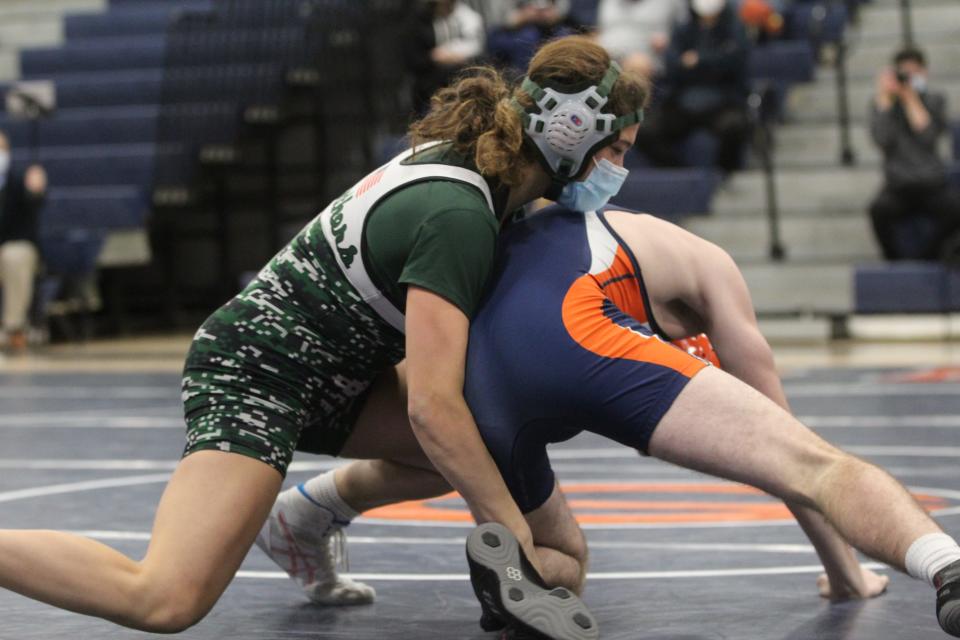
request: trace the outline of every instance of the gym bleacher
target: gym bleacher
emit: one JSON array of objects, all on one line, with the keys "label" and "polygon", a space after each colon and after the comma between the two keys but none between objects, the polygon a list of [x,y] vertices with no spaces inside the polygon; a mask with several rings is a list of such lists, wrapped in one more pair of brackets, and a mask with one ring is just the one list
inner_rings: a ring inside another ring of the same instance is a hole
[{"label": "gym bleacher", "polygon": [[[19,80],[51,80],[56,87],[57,111],[36,126],[0,113],[0,127],[9,132],[20,167],[32,142],[51,182],[42,220],[42,249],[48,278],[103,269],[108,289],[127,302],[176,320],[182,308],[204,312],[235,290],[242,274],[256,269],[330,198],[368,171],[403,130],[406,116],[395,26],[404,2],[378,2],[376,11],[340,0],[56,0],[39,10],[20,0],[8,13],[46,27],[0,54],[20,61],[2,77],[6,87]],[[930,309],[890,295],[882,308],[871,299],[873,283],[903,278],[903,291],[924,295],[909,280],[927,278],[925,269],[879,264],[865,208],[880,182],[879,157],[865,133],[865,111],[876,67],[884,63],[898,38],[893,0],[796,2],[787,17],[787,38],[755,48],[750,63],[754,128],[765,131],[745,153],[745,168],[724,185],[710,165],[711,143],[693,136],[687,145],[690,168],[653,169],[634,157],[629,181],[615,203],[674,219],[727,249],[743,268],[761,315],[810,317],[814,332],[846,314]],[[916,7],[918,36],[930,31],[934,78],[960,103],[960,79],[949,77],[949,62],[957,57],[936,0],[929,0]],[[845,166],[838,141],[835,55],[848,42],[854,43],[846,60],[855,166]],[[769,192],[762,157],[771,150],[786,260],[772,260],[767,238]],[[958,310],[958,298],[946,284],[935,310]],[[954,180],[960,185],[960,126],[953,130]],[[590,20],[592,3],[580,2],[574,8]]]}]

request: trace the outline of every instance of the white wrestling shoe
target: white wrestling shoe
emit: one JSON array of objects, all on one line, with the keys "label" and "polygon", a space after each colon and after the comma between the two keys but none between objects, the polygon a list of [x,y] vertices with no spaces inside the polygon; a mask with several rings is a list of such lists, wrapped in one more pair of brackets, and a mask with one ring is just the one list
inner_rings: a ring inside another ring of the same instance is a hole
[{"label": "white wrestling shoe", "polygon": [[347,566],[346,542],[343,527],[350,523],[336,521],[333,512],[308,496],[299,485],[280,493],[267,520],[256,539],[256,545],[302,587],[309,600],[315,604],[331,606],[359,605],[373,603],[376,591],[368,585],[337,574],[337,565]]}]

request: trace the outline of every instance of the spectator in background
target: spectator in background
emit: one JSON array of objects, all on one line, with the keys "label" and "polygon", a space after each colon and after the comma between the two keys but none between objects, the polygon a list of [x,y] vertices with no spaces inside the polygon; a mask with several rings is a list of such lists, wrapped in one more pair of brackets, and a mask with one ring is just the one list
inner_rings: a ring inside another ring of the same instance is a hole
[{"label": "spectator in background", "polygon": [[658,72],[660,61],[669,43],[669,35],[676,24],[687,16],[687,6],[685,0],[600,0],[598,22],[599,41],[625,68],[651,78]]},{"label": "spectator in background", "polygon": [[534,52],[544,42],[554,38],[572,34],[575,30],[567,23],[571,0],[489,0],[482,3],[489,33],[488,52],[496,65],[519,70],[525,69]]},{"label": "spectator in background", "polygon": [[10,145],[6,135],[0,131],[0,285],[3,294],[2,309],[2,323],[8,351],[18,353],[25,351],[27,344],[27,316],[32,300],[35,275],[39,264],[38,241],[38,213],[46,191],[47,177],[42,167],[36,165],[29,167],[23,176],[12,171]]},{"label": "spectator in background", "polygon": [[411,44],[408,50],[408,66],[414,78],[413,103],[416,113],[423,113],[428,109],[431,96],[439,89],[447,85],[459,71],[473,63],[483,53],[485,37],[483,22],[481,15],[459,0],[420,0],[408,31]]},{"label": "spectator in background", "polygon": [[[924,54],[919,49],[907,48],[895,54],[892,67],[885,68],[878,74],[876,94],[870,106],[870,130],[873,140],[883,151],[885,183],[881,191],[870,206],[870,213],[876,236],[885,258],[893,260],[911,257],[934,259],[938,257],[942,246],[952,232],[960,228],[960,195],[948,186],[945,164],[938,154],[938,139],[947,131],[946,98],[944,94],[929,91],[927,87],[928,72]],[[897,240],[899,224],[908,218],[929,217],[935,222],[929,241],[922,241],[917,255],[905,255]]]},{"label": "spectator in background", "polygon": [[468,0],[472,7],[481,14],[489,31],[500,29],[517,29],[530,25],[545,27],[556,26],[564,21],[570,9],[571,4],[570,0]]},{"label": "spectator in background", "polygon": [[763,44],[776,39],[782,35],[785,24],[783,13],[785,3],[772,0],[742,0],[739,5],[738,14],[745,26],[752,42],[756,44]]},{"label": "spectator in background", "polygon": [[665,57],[664,97],[658,107],[652,110],[648,123],[641,127],[637,146],[655,164],[663,166],[681,166],[685,164],[680,149],[682,142],[693,132],[700,129],[708,130],[718,141],[715,163],[726,175],[740,167],[748,126],[746,110],[749,91],[747,65],[750,43],[733,7],[722,0],[690,0],[691,19],[675,27]]}]

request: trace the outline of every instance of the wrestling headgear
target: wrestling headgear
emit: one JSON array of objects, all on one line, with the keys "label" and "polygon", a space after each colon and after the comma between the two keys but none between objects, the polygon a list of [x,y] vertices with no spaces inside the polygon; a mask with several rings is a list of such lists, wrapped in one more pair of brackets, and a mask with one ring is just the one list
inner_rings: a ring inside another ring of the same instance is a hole
[{"label": "wrestling headgear", "polygon": [[525,110],[515,99],[514,104],[521,114],[524,132],[536,149],[541,163],[554,182],[562,186],[580,175],[598,150],[615,141],[620,130],[643,121],[643,109],[638,109],[622,116],[600,112],[608,101],[610,93],[621,73],[620,65],[612,61],[602,80],[597,84],[574,86],[541,86],[527,77],[521,85],[521,90],[529,94],[536,104],[530,111]]}]

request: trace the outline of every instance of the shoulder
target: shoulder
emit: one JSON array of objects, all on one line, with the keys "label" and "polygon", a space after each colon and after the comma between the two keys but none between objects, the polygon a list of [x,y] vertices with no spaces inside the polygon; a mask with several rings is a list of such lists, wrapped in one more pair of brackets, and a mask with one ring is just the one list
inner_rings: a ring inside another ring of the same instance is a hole
[{"label": "shoulder", "polygon": [[437,178],[420,181],[401,187],[382,199],[376,208],[402,208],[421,220],[426,221],[451,214],[463,219],[480,222],[495,229],[497,225],[495,215],[491,210],[484,194],[474,185],[450,179]]},{"label": "shoulder", "polygon": [[648,214],[634,214],[626,212],[611,211],[606,214],[608,220],[634,254],[643,273],[648,288],[657,290],[666,298],[685,298],[696,297],[704,288],[717,286],[739,273],[734,261],[725,250],[675,224]]}]

